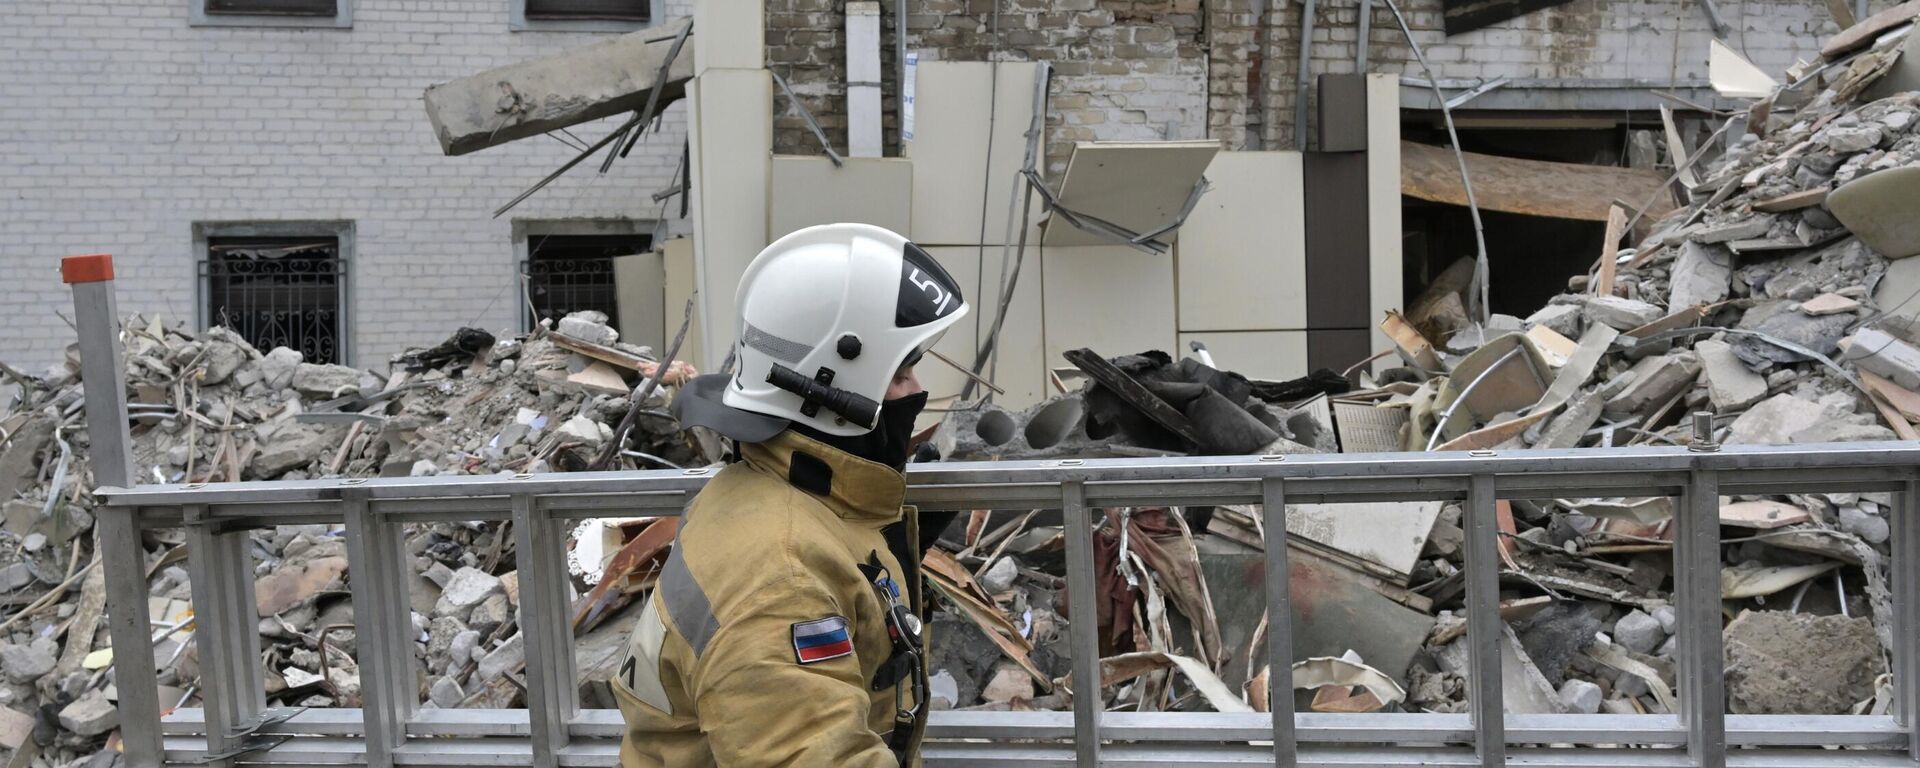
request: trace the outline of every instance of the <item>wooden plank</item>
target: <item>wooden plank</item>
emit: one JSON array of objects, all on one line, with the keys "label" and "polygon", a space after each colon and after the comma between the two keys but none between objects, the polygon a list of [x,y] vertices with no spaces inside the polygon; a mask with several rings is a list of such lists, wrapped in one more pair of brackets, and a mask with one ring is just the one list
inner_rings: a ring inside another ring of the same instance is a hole
[{"label": "wooden plank", "polygon": [[1619,243],[1625,232],[1627,219],[1624,209],[1618,205],[1612,205],[1608,211],[1603,244],[1597,275],[1592,286],[1594,296],[1611,296],[1614,290],[1616,280]]},{"label": "wooden plank", "polygon": [[1723,504],[1719,510],[1720,522],[1724,525],[1753,529],[1773,529],[1810,521],[1811,516],[1807,510],[1785,503],[1770,501],[1751,501]]},{"label": "wooden plank", "polygon": [[1764,212],[1785,212],[1818,205],[1825,201],[1830,190],[1826,186],[1787,194],[1753,203],[1753,210]]},{"label": "wooden plank", "polygon": [[[1665,177],[1655,171],[1528,160],[1473,153],[1465,153],[1479,207],[1484,210],[1600,222],[1607,221],[1614,197],[1629,200],[1656,200],[1645,214],[1656,219],[1672,210],[1671,201],[1659,194]],[[1404,140],[1401,144],[1403,194],[1429,201],[1461,206],[1468,204],[1453,150]]]},{"label": "wooden plank", "polygon": [[1701,185],[1695,172],[1688,164],[1688,154],[1684,142],[1681,138],[1674,120],[1671,108],[1663,104],[1660,108],[1664,129],[1664,135],[1669,151],[1669,158],[1674,167],[1681,169],[1677,176],[1678,181],[1689,191]]}]

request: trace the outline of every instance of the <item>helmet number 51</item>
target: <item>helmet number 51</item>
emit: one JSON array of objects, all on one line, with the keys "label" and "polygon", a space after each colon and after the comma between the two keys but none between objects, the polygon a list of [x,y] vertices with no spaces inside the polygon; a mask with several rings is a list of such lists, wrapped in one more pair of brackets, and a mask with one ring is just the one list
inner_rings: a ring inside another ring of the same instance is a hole
[{"label": "helmet number 51", "polygon": [[908,277],[909,281],[929,294],[929,298],[934,305],[936,317],[945,314],[952,302],[952,294],[946,290],[930,275],[925,275],[915,266]]}]

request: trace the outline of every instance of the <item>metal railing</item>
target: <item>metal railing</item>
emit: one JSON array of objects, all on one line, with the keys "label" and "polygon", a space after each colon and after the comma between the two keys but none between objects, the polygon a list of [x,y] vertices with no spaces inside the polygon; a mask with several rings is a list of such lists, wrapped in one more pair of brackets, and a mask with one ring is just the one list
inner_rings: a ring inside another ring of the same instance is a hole
[{"label": "metal railing", "polygon": [[[1913,766],[1920,761],[1920,676],[1915,597],[1920,594],[1920,532],[1914,523],[1920,443],[1356,455],[1352,454],[933,464],[912,469],[908,499],[923,510],[1062,509],[1067,547],[1069,608],[1076,617],[1094,614],[1093,509],[1168,504],[1260,505],[1265,522],[1268,615],[1289,616],[1285,504],[1428,500],[1465,502],[1469,714],[1329,714],[1293,712],[1290,622],[1274,621],[1268,643],[1273,713],[1103,713],[1095,696],[1075,696],[1073,712],[934,712],[927,765],[1176,765]],[[335,480],[103,488],[102,531],[115,648],[149,643],[138,530],[153,527],[187,528],[205,707],[160,718],[147,654],[116,654],[123,734],[132,767],[201,762],[309,765],[611,766],[618,763],[619,714],[579,708],[563,558],[565,521],[601,516],[676,515],[711,474],[703,470]],[[1496,500],[1585,496],[1677,496],[1675,558],[1681,712],[1673,715],[1502,715]],[[1892,493],[1895,716],[1725,715],[1721,639],[1719,496],[1792,493]],[[528,710],[420,710],[401,531],[407,523],[511,519],[521,571]],[[345,525],[364,707],[284,713],[266,710],[246,536],[262,526],[316,523]],[[110,287],[75,287],[83,363],[88,380],[101,381],[118,361]],[[1096,627],[1076,620],[1069,627],[1074,680],[1099,680]],[[123,394],[104,386],[88,392],[89,423],[125,426]],[[96,472],[124,481],[128,460],[115,467],[112,428],[94,434]]]}]

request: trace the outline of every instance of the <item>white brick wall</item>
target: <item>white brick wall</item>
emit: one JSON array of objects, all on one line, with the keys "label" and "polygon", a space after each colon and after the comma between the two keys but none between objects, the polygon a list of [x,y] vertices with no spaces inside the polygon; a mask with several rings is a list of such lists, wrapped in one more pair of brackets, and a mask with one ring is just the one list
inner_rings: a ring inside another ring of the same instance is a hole
[{"label": "white brick wall", "polygon": [[[351,220],[358,229],[350,272],[353,364],[380,369],[402,347],[435,344],[461,324],[500,330],[516,328],[518,295],[509,218],[654,218],[651,193],[665,186],[678,162],[685,127],[683,103],[667,112],[666,127],[602,177],[592,159],[497,221],[490,212],[575,154],[558,142],[537,137],[453,159],[440,154],[420,100],[427,85],[599,40],[605,33],[508,31],[508,0],[354,0],[353,29],[273,29],[188,26],[189,0],[70,0],[7,3],[0,29],[0,283],[0,360],[36,371],[57,360],[74,335],[59,315],[71,316],[71,297],[58,278],[63,254],[114,253],[121,310],[192,320],[197,292],[192,222],[228,220]],[[604,122],[573,130],[590,142],[611,128]],[[670,0],[669,16],[691,14],[691,0]]]}]

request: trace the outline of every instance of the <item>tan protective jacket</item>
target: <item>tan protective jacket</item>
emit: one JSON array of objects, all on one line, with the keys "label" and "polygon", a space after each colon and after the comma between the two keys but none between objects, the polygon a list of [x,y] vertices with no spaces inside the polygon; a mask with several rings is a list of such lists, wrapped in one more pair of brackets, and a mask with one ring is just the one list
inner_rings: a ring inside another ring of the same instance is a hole
[{"label": "tan protective jacket", "polygon": [[[622,768],[692,767],[893,768],[899,765],[889,743],[899,703],[911,708],[915,679],[925,691],[924,669],[904,674],[886,620],[892,602],[918,610],[918,555],[909,557],[913,570],[903,569],[900,556],[918,547],[914,516],[903,513],[904,477],[892,468],[852,456],[789,430],[764,443],[741,445],[742,460],[719,473],[690,504],[658,586],[632,632],[626,656],[612,684],[627,726],[620,754]],[[924,715],[911,728],[909,754],[917,754]]]}]

